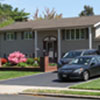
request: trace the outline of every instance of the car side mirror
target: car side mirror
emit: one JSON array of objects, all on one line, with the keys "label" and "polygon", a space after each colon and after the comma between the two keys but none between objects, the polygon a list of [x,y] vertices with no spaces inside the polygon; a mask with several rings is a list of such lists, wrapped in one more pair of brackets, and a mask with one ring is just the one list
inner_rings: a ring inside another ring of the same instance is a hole
[{"label": "car side mirror", "polygon": [[92,66],[93,66],[96,64],[94,63],[89,64]]}]

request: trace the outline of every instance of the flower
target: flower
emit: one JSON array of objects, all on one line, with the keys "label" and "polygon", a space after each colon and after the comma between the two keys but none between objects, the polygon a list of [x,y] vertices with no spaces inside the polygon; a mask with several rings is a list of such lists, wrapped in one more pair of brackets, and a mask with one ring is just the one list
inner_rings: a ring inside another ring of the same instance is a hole
[{"label": "flower", "polygon": [[22,62],[26,62],[27,60],[27,59],[24,54],[18,51],[16,51],[12,53],[8,56],[8,60],[13,64],[17,64]]},{"label": "flower", "polygon": [[7,59],[3,58],[1,58],[1,63],[4,64],[8,62]]}]

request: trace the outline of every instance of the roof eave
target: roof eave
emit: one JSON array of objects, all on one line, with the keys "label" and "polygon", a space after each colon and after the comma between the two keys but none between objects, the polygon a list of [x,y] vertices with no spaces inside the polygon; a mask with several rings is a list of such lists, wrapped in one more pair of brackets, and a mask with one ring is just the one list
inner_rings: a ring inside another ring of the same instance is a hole
[{"label": "roof eave", "polygon": [[99,26],[100,26],[100,22],[99,22],[95,24],[94,25],[95,28]]}]

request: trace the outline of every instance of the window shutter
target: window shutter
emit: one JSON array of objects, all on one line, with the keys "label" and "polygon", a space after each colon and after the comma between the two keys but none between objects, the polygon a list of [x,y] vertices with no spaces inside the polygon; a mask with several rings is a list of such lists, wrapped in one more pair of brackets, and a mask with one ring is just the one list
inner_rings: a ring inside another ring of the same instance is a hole
[{"label": "window shutter", "polygon": [[87,27],[86,30],[86,39],[89,39],[89,32]]},{"label": "window shutter", "polygon": [[17,32],[14,32],[14,39],[17,40]]},{"label": "window shutter", "polygon": [[62,40],[65,40],[65,30],[62,30]]},{"label": "window shutter", "polygon": [[4,40],[6,40],[6,33],[4,33]]},{"label": "window shutter", "polygon": [[33,40],[35,38],[35,34],[33,30],[32,34]]},{"label": "window shutter", "polygon": [[24,37],[24,32],[21,32],[21,38],[23,41]]}]

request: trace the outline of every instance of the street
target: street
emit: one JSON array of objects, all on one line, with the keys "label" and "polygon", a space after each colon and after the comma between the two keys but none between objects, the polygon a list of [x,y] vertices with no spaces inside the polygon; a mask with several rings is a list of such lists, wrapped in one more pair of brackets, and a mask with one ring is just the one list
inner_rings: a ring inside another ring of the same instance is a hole
[{"label": "street", "polygon": [[52,72],[48,73],[44,73],[39,75],[35,75],[29,76],[18,78],[12,79],[1,81],[0,80],[0,84],[7,85],[14,85],[29,86],[39,86],[54,87],[66,87],[79,83],[81,83],[81,81],[72,81],[62,82],[58,80],[57,73],[55,72]]},{"label": "street", "polygon": [[88,99],[74,98],[60,98],[56,97],[58,98],[52,97],[37,97],[31,96],[27,96],[13,95],[0,95],[0,100],[90,100],[92,99]]}]

